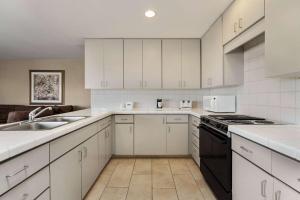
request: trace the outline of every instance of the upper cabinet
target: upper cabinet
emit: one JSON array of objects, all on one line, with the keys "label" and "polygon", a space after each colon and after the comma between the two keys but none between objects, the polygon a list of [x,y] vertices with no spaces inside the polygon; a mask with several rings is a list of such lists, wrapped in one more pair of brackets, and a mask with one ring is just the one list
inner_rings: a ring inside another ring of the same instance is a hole
[{"label": "upper cabinet", "polygon": [[162,45],[162,53],[163,57],[162,59],[163,67],[162,65],[163,71],[163,89],[200,89],[200,39],[164,39]]},{"label": "upper cabinet", "polygon": [[299,54],[300,50],[300,26],[298,20],[300,16],[299,10],[300,6],[300,0],[291,0],[287,1],[277,0],[266,0],[266,12],[265,25],[266,29],[265,36],[265,46],[266,68],[265,72],[267,77],[286,76],[290,77],[299,76],[300,72],[300,58]]},{"label": "upper cabinet", "polygon": [[124,42],[124,88],[127,89],[134,89],[143,88],[143,41],[140,39],[125,39]]},{"label": "upper cabinet", "polygon": [[247,29],[258,21],[264,17],[264,9],[265,11],[264,4],[265,4],[264,0],[235,0],[225,12],[223,15],[223,44],[225,44]]},{"label": "upper cabinet", "polygon": [[161,89],[161,81],[162,77],[161,68],[161,40],[159,39],[144,39],[143,42],[143,88],[150,89]]},{"label": "upper cabinet", "polygon": [[123,39],[87,39],[85,42],[85,88],[92,89],[118,89],[123,88]]},{"label": "upper cabinet", "polygon": [[202,39],[202,88],[209,88],[213,87],[222,86],[223,84],[223,55],[222,32],[222,17],[220,17],[210,28],[205,34]]}]

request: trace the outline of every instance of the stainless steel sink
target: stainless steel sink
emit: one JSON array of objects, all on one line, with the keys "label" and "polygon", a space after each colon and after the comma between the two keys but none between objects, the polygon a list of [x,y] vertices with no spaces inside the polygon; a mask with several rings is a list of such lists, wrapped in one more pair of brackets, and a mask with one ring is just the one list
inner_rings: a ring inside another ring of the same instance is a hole
[{"label": "stainless steel sink", "polygon": [[81,120],[87,118],[84,116],[54,116],[56,117],[51,117],[43,119],[42,119],[39,121],[46,122],[67,122],[69,123]]},{"label": "stainless steel sink", "polygon": [[50,130],[59,127],[63,125],[68,124],[68,122],[50,122],[38,121],[40,122],[36,122],[26,123],[16,124],[0,128],[0,131],[35,131]]}]

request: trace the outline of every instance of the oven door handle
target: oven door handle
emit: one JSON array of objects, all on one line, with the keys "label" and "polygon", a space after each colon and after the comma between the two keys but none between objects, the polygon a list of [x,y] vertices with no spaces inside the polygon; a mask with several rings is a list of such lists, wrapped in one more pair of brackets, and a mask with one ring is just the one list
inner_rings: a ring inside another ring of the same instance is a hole
[{"label": "oven door handle", "polygon": [[201,129],[203,129],[211,134],[209,134],[213,140],[217,142],[222,144],[226,144],[227,142],[227,136],[220,135],[220,133],[219,133],[213,129],[206,126],[202,124],[199,125],[200,135],[201,133]]}]

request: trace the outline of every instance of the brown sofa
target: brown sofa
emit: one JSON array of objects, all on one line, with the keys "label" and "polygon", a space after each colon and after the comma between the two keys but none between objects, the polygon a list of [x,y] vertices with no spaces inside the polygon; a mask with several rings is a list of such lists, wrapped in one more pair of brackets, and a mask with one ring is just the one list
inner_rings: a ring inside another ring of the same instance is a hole
[{"label": "brown sofa", "polygon": [[[40,107],[44,108],[48,106],[39,106],[19,105],[0,105],[0,124],[10,123],[19,121],[28,120],[28,116],[29,112],[33,110],[38,107]],[[51,111],[47,111],[40,116],[41,117],[58,114],[74,111],[74,107],[71,105],[64,105],[62,106],[52,106],[52,110]]]}]

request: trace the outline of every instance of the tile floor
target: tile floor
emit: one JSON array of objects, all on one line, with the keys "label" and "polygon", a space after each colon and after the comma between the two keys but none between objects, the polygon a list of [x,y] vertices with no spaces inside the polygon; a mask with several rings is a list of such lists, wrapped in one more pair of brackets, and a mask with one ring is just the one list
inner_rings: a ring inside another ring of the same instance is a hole
[{"label": "tile floor", "polygon": [[112,159],[105,168],[99,177],[95,184],[86,197],[85,200],[214,200],[216,199],[207,185],[198,167],[192,159],[186,159],[182,158],[170,159],[162,158],[148,159]]}]

